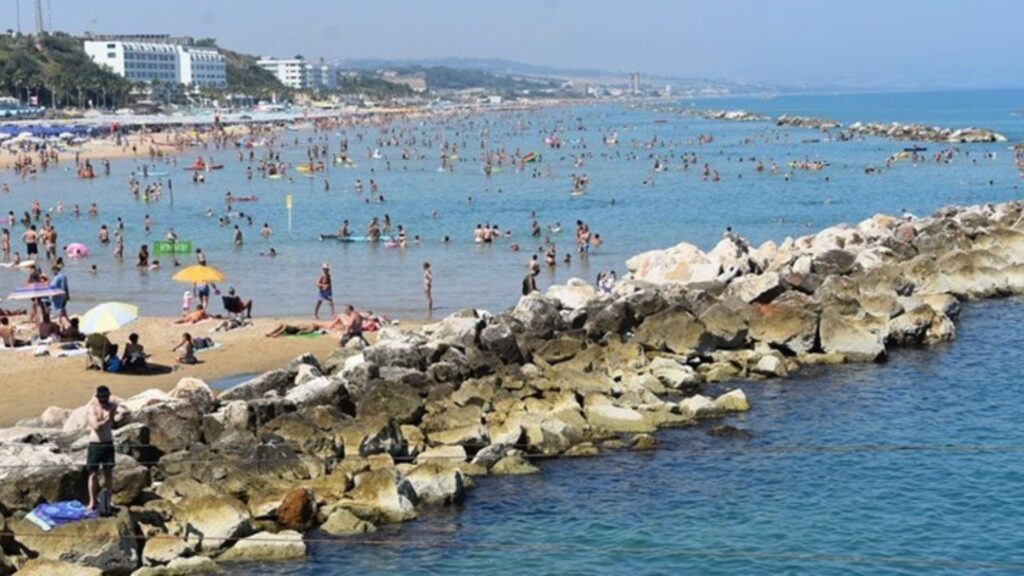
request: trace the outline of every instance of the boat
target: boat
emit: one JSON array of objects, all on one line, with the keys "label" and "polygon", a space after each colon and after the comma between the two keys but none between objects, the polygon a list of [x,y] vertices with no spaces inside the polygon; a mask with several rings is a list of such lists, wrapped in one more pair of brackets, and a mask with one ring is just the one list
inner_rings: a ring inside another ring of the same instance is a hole
[{"label": "boat", "polygon": [[927,147],[919,146],[914,145],[916,146],[911,147],[907,147],[903,149],[903,151],[913,153],[919,152],[923,152],[927,151]]},{"label": "boat", "polygon": [[522,164],[536,162],[541,160],[541,156],[535,152],[530,152],[525,155],[522,159]]},{"label": "boat", "polygon": [[380,236],[376,241],[367,236],[343,236],[336,234],[322,234],[319,236],[320,241],[333,240],[343,243],[361,243],[384,242],[396,242],[395,238],[391,236]]},{"label": "boat", "polygon": [[260,197],[253,195],[248,196],[232,196],[230,200],[231,203],[240,202],[258,202]]},{"label": "boat", "polygon": [[582,196],[586,194],[586,190],[575,190],[570,193],[570,196],[575,197],[577,197]]},{"label": "boat", "polygon": [[132,172],[133,176],[148,178],[152,177],[153,178],[169,176],[169,172],[163,171],[152,171],[147,173],[139,172]]}]

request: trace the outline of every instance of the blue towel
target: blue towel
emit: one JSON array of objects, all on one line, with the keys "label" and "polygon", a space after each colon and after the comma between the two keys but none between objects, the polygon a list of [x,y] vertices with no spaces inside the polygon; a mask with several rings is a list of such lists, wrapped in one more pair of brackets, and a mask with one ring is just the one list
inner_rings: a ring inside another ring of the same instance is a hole
[{"label": "blue towel", "polygon": [[95,512],[89,510],[81,503],[77,501],[64,501],[50,504],[40,504],[25,517],[45,531],[48,531],[57,526],[86,519],[96,518]]}]

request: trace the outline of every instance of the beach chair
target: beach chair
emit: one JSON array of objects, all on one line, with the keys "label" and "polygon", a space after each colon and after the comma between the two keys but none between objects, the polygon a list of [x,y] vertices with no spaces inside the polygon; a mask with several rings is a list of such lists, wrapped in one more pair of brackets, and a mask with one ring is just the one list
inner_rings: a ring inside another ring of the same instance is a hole
[{"label": "beach chair", "polygon": [[240,297],[236,296],[224,295],[222,298],[223,307],[231,319],[237,320],[241,320],[245,311]]},{"label": "beach chair", "polygon": [[111,354],[109,342],[106,338],[98,334],[91,334],[86,338],[85,343],[87,369],[97,369],[104,372],[106,366],[106,360]]}]

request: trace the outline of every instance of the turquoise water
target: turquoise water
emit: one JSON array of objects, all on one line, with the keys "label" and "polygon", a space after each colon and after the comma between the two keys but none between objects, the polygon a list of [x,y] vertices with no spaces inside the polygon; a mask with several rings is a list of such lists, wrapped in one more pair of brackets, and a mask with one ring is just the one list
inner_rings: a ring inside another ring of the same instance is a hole
[{"label": "turquoise water", "polygon": [[[209,174],[206,185],[193,185],[182,168],[197,154],[184,155],[177,167],[160,166],[155,169],[170,172],[174,193],[148,206],[132,199],[125,181],[135,162],[114,162],[112,176],[78,181],[68,164],[23,184],[10,171],[0,174],[13,193],[0,196],[0,214],[25,212],[35,197],[47,208],[63,201],[67,214],[53,214],[62,244],[80,240],[93,248],[90,257],[69,265],[73,313],[106,299],[139,302],[143,314],[177,314],[183,287],[171,281],[172,269],[141,273],[131,264],[140,244],[162,239],[169,227],[204,250],[243,295],[256,299],[256,314],[311,312],[315,296],[314,281],[322,261],[333,265],[337,303],[404,316],[424,315],[420,265],[427,259],[434,265],[434,297],[440,314],[470,305],[498,311],[516,302],[527,259],[541,242],[528,236],[532,211],[543,226],[560,222],[567,230],[552,237],[561,254],[571,250],[571,229],[577,219],[586,221],[606,242],[584,262],[577,258],[541,275],[540,287],[575,276],[593,280],[599,270],[624,270],[624,261],[633,254],[687,240],[709,249],[729,224],[754,242],[810,233],[839,222],[856,222],[878,212],[928,213],[948,203],[966,204],[1019,198],[1021,180],[1006,144],[971,145],[949,165],[901,163],[879,175],[864,175],[865,165],[882,165],[888,156],[913,143],[871,139],[849,142],[801,142],[819,135],[804,129],[776,129],[771,123],[723,123],[604,105],[473,116],[444,122],[413,120],[391,128],[425,158],[401,161],[401,146],[382,147],[390,162],[365,158],[382,134],[376,126],[346,130],[357,168],[331,167],[325,175],[332,188],[324,192],[322,179],[248,180],[234,150],[201,152],[227,167]],[[701,107],[747,108],[771,115],[784,112],[828,116],[847,121],[917,121],[947,126],[986,126],[1002,132],[1013,142],[1024,140],[1024,118],[1010,114],[1024,106],[1024,90],[983,92],[791,96],[767,100],[723,99],[696,103]],[[361,235],[371,217],[386,214],[423,240],[405,250],[317,241],[319,233],[336,231],[343,218]],[[481,140],[491,149],[541,151],[544,161],[533,166],[552,175],[541,179],[507,168],[488,179],[480,171]],[[258,195],[260,202],[236,206],[253,217],[253,227],[239,219],[247,242],[240,250],[232,247],[232,226],[220,227],[206,212],[224,213],[223,194],[230,190],[235,196]],[[101,223],[112,226],[119,215],[125,222],[127,264],[115,264],[109,249],[94,242]],[[486,247],[472,244],[472,228],[485,221],[514,231],[514,237]],[[307,132],[284,132],[291,146],[280,151],[284,161],[304,162]],[[720,173],[720,182],[701,181],[699,168],[681,171],[683,153],[693,153]],[[454,172],[438,172],[441,137],[461,146]],[[785,163],[806,158],[826,160],[832,165],[820,172],[797,172],[787,181]],[[378,181],[385,204],[369,204],[352,189],[356,179]],[[591,180],[587,195],[570,198],[572,173],[586,173]],[[99,202],[100,217],[71,217],[71,205]],[[778,175],[756,172],[751,157],[783,166]],[[559,151],[544,148],[543,137],[557,130],[566,146]],[[0,271],[0,293],[20,283],[21,275]],[[284,196],[294,196],[293,233],[289,236]],[[258,237],[264,221],[276,231],[270,243]],[[667,161],[670,170],[655,174],[653,154]],[[620,145],[605,146],[602,135],[618,132]],[[144,215],[153,218],[152,236],[142,233]],[[258,256],[272,245],[281,255],[275,260]],[[335,151],[342,136],[336,131],[329,135],[329,148]],[[714,134],[712,144],[696,145],[699,134]],[[21,224],[13,228],[16,249],[20,246]],[[582,167],[574,166],[573,156],[586,155]],[[513,241],[522,244],[523,252],[508,251]],[[100,270],[95,277],[86,271],[94,263]],[[926,143],[932,153],[942,147]]]},{"label": "turquoise water", "polygon": [[426,514],[416,521],[356,539],[328,541],[313,533],[308,562],[238,567],[232,573],[256,576],[359,574],[783,574],[919,575],[924,574],[1018,574],[1024,571],[1024,491],[1024,431],[1021,427],[1019,351],[1024,344],[1024,334],[1014,328],[1024,321],[1024,300],[976,303],[966,307],[957,342],[930,349],[899,351],[888,364],[808,370],[787,381],[742,383],[754,407],[750,413],[724,421],[752,433],[750,441],[706,436],[707,427],[661,431],[659,451],[651,453],[615,452],[592,459],[542,461],[540,476],[482,478],[461,507]]}]

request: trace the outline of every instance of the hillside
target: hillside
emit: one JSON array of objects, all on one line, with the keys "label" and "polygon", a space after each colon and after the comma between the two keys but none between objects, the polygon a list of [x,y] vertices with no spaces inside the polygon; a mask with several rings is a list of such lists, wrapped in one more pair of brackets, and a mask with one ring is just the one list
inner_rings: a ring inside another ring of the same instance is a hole
[{"label": "hillside", "polygon": [[221,48],[218,48],[225,57],[228,86],[228,92],[238,92],[254,96],[267,97],[273,92],[279,96],[291,90],[281,83],[273,73],[258,66],[256,57]]},{"label": "hillside", "polygon": [[131,89],[130,82],[97,65],[85,54],[81,40],[62,33],[54,33],[39,38],[27,36],[16,37],[0,36],[0,90],[6,95],[26,101],[33,97],[38,98],[39,105],[50,107],[71,106],[85,106],[91,99],[95,105],[117,107],[126,100]]}]

